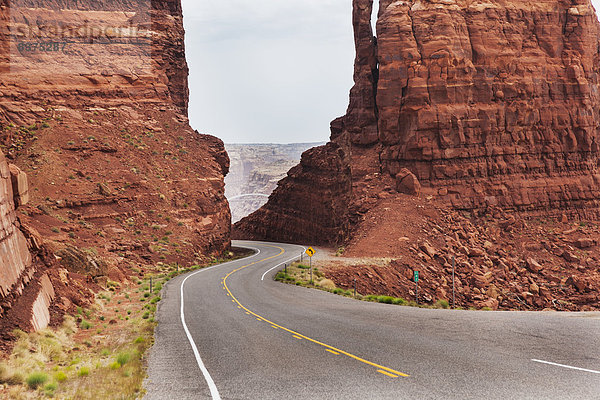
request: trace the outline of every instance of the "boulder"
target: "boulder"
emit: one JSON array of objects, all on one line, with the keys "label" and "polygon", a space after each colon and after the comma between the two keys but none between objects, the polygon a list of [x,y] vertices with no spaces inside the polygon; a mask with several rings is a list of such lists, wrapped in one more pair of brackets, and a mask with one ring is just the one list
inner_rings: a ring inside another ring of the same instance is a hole
[{"label": "boulder", "polygon": [[594,240],[587,238],[582,238],[578,239],[573,243],[577,248],[581,249],[585,249],[593,247],[596,244]]},{"label": "boulder", "polygon": [[29,201],[28,181],[27,174],[14,164],[9,164],[13,194],[14,202],[16,207],[26,205]]},{"label": "boulder", "polygon": [[533,273],[537,274],[542,268],[542,267],[536,260],[532,258],[528,258],[526,262],[527,268],[527,269]]},{"label": "boulder", "polygon": [[406,169],[402,169],[396,176],[396,189],[398,192],[410,195],[419,196],[421,189],[421,185],[417,177],[410,170]]}]

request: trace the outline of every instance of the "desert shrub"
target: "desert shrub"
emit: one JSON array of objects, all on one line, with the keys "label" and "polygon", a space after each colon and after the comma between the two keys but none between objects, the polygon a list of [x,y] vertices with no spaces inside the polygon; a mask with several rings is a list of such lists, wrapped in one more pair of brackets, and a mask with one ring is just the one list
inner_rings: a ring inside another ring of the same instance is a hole
[{"label": "desert shrub", "polygon": [[91,328],[92,326],[93,325],[89,322],[85,320],[82,320],[80,324],[80,328],[86,330]]},{"label": "desert shrub", "polygon": [[378,296],[377,299],[378,302],[381,303],[389,304],[393,304],[394,300],[394,298],[390,296]]},{"label": "desert shrub", "polygon": [[407,303],[407,301],[405,299],[401,298],[395,298],[393,302],[393,304],[398,305],[406,305]]},{"label": "desert shrub", "polygon": [[448,309],[449,307],[449,303],[447,300],[443,299],[438,299],[440,300],[437,300],[434,306],[437,308]]},{"label": "desert shrub", "polygon": [[123,352],[125,353],[119,353],[117,357],[116,362],[120,364],[121,366],[124,365],[129,362],[131,358],[131,354],[129,353]]},{"label": "desert shrub", "polygon": [[120,365],[119,363],[115,361],[116,362],[111,363],[109,366],[110,369],[115,370],[119,369],[121,367],[121,363]]},{"label": "desert shrub", "polygon": [[67,376],[64,372],[60,371],[54,375],[54,379],[58,382],[63,382],[67,380]]},{"label": "desert shrub", "polygon": [[41,385],[42,385],[48,381],[48,377],[45,373],[41,372],[34,372],[27,377],[26,382],[28,386],[32,389],[36,389]]}]

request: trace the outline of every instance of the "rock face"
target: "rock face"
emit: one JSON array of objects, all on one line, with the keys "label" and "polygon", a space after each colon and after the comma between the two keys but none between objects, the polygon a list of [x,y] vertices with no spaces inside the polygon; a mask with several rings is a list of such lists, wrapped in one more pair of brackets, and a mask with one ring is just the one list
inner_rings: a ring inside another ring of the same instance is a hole
[{"label": "rock face", "polygon": [[0,152],[0,267],[0,299],[7,297],[15,289],[25,272],[32,265],[32,258],[27,246],[26,240],[22,232],[18,229],[15,208],[13,198],[13,193],[9,166],[4,156]]},{"label": "rock face", "polygon": [[56,296],[48,275],[42,271],[43,265],[37,258],[33,258],[26,238],[19,228],[15,210],[15,204],[22,205],[26,203],[24,193],[17,190],[27,190],[27,176],[15,166],[7,163],[4,156],[0,151],[0,338],[5,339],[6,329],[11,327],[10,320],[13,326],[18,326],[23,329],[33,329],[38,330],[47,327],[50,321],[49,306]]},{"label": "rock face", "polygon": [[[233,236],[267,240],[316,242],[324,238],[336,238],[344,233],[347,217],[347,205],[351,188],[350,170],[343,151],[336,143],[310,149],[303,154],[300,164],[290,170],[287,177],[281,181],[270,197],[268,203],[259,210],[235,225]],[[256,228],[250,233],[245,227],[250,225]],[[302,194],[289,196],[290,192]],[[270,221],[270,224],[263,224],[262,221]]]},{"label": "rock face", "polygon": [[[154,1],[133,0],[74,1],[60,0],[0,0],[0,146],[12,164],[12,186],[8,167],[2,169],[2,182],[14,189],[14,199],[24,212],[19,215],[22,227],[36,246],[66,257],[57,262],[65,269],[60,276],[46,264],[36,270],[35,283],[44,295],[25,294],[2,305],[2,297],[25,275],[31,259],[14,224],[13,198],[2,192],[2,221],[0,257],[0,305],[5,311],[17,304],[37,310],[40,323],[15,323],[24,328],[39,327],[51,320],[44,312],[55,296],[66,309],[75,302],[65,291],[89,294],[97,275],[122,276],[131,267],[142,268],[159,263],[190,265],[207,256],[221,254],[230,247],[230,212],[224,193],[224,176],[228,171],[230,161],[220,139],[193,131],[187,120],[188,94],[181,2],[177,0]],[[73,247],[85,265],[72,267]],[[90,261],[89,254],[102,261],[102,268]],[[73,281],[78,276],[85,277],[81,287]]]},{"label": "rock face", "polygon": [[[380,1],[376,39],[371,28],[372,0],[353,0],[356,51],[355,72],[348,113],[333,122],[331,140],[342,149],[351,169],[353,193],[349,193],[348,214],[351,219],[362,213],[364,198],[356,193],[367,175],[380,171],[382,181],[399,177],[403,180],[389,185],[404,188],[408,170],[422,187],[423,193],[440,195],[456,209],[481,210],[491,206],[532,214],[564,213],[574,217],[596,217],[598,213],[600,176],[597,164],[599,145],[598,127],[600,122],[598,20],[589,0],[559,1],[468,1],[452,0]],[[264,209],[238,225],[239,231],[249,233],[269,231],[273,237],[285,237],[289,233],[278,231],[281,221],[290,218],[281,211],[277,218],[267,219],[266,215],[272,216],[273,205],[267,204]],[[299,204],[307,194],[286,182],[282,186],[288,189],[284,196],[298,198]],[[311,216],[294,214],[294,218],[307,218]],[[340,241],[329,236],[325,241]]]}]

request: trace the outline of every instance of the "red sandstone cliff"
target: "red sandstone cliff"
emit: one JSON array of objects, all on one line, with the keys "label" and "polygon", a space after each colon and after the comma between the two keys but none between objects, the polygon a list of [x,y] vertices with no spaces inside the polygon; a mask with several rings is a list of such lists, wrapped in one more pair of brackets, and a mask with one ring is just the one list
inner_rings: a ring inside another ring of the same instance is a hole
[{"label": "red sandstone cliff", "polygon": [[[130,269],[154,265],[159,262],[189,265],[206,256],[220,254],[230,246],[230,212],[224,193],[223,178],[229,167],[229,160],[220,139],[196,133],[190,128],[187,117],[188,92],[181,5],[179,0],[155,1],[130,0],[83,1],[55,0],[0,0],[0,144],[8,159],[28,174],[30,186],[30,203],[19,209],[21,223],[37,233],[47,252],[52,250],[60,260],[49,277],[57,291],[54,307],[63,311],[73,307],[75,299],[66,294],[76,276],[88,277],[99,283],[123,279]],[[0,248],[0,288],[0,304],[17,281],[23,281],[30,261],[20,261],[13,252],[18,249],[24,260],[27,256],[22,244],[9,250]],[[3,208],[9,230],[0,236],[6,246],[23,239],[13,227],[14,213]],[[1,306],[0,322],[10,307]]]},{"label": "red sandstone cliff", "polygon": [[[491,206],[532,214],[564,213],[580,217],[594,217],[598,215],[600,177],[598,166],[600,112],[599,85],[599,23],[589,0],[504,1],[419,0],[413,1],[380,0],[376,39],[371,28],[372,0],[353,0],[353,12],[356,52],[354,81],[347,114],[333,122],[330,148],[339,148],[333,157],[324,150],[312,150],[304,155],[302,164],[291,172],[263,208],[235,225],[236,236],[316,243],[343,243],[379,200],[396,191],[418,193],[420,189],[460,210],[483,210]],[[332,173],[324,187],[314,180],[317,173],[304,165],[322,165],[322,171],[350,171],[351,183],[346,173]],[[307,204],[334,212],[329,214],[318,212]],[[299,229],[299,221],[311,229]],[[330,187],[345,188],[333,192]]]}]

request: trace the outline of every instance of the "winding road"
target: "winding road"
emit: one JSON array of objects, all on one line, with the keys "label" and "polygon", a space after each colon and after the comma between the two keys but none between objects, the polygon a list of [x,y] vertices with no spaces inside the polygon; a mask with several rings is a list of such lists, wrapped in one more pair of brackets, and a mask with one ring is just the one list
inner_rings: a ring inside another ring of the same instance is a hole
[{"label": "winding road", "polygon": [[174,279],[165,286],[157,314],[156,342],[150,353],[146,399],[296,399],[600,399],[600,313],[481,312],[421,309],[357,301],[325,292],[278,283],[272,279],[283,263],[300,255],[304,248],[297,245],[237,241],[234,246],[256,249],[253,256],[202,270]]}]

